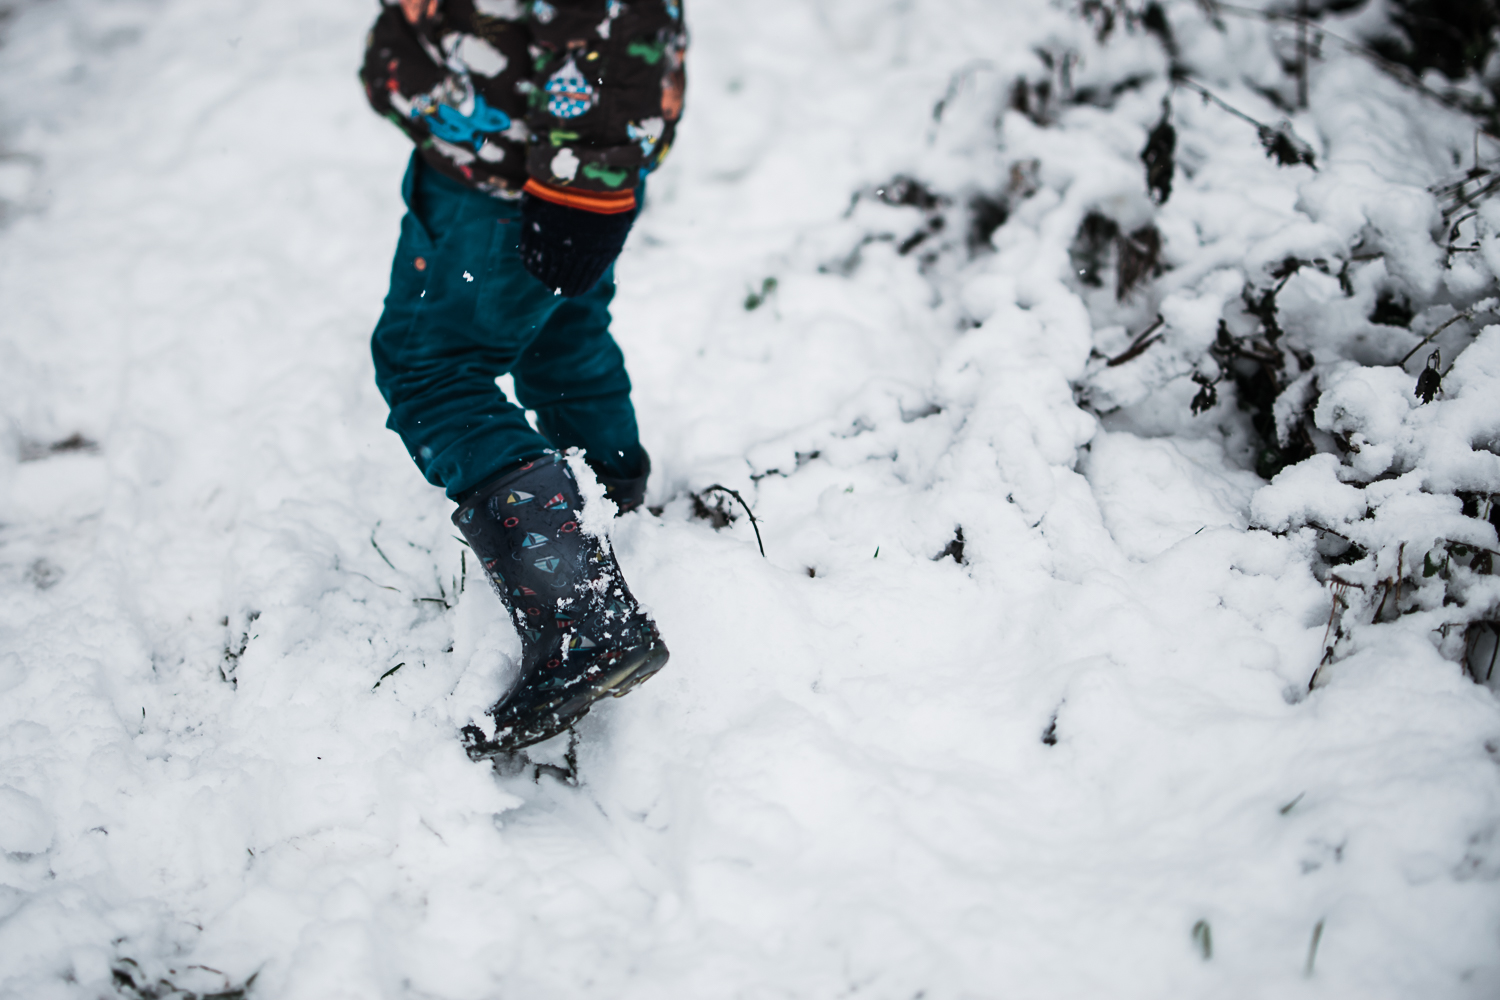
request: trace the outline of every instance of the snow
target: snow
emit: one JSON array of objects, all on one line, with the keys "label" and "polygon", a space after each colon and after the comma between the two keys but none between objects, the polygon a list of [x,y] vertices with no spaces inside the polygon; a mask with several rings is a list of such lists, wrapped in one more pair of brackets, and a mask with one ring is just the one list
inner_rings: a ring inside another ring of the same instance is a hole
[{"label": "snow", "polygon": [[[1449,279],[1426,227],[1468,127],[1354,60],[1330,60],[1313,79],[1315,110],[1292,116],[1320,168],[1275,166],[1247,124],[1182,93],[1172,100],[1180,163],[1171,202],[1152,208],[1137,157],[1166,94],[1161,46],[1121,28],[1106,45],[1058,6],[959,0],[693,3],[689,113],[621,265],[616,318],[654,471],[649,504],[611,526],[616,553],[674,652],[667,670],[579,725],[576,783],[561,779],[566,740],[536,750],[551,772],[500,772],[467,760],[455,735],[505,688],[520,644],[453,536],[447,501],[419,478],[389,431],[366,353],[396,238],[405,139],[366,109],[353,73],[374,4],[228,0],[57,0],[22,7],[0,50],[0,113],[0,402],[10,437],[0,468],[0,998],[140,996],[163,980],[195,996],[243,987],[263,998],[726,997],[1490,997],[1500,991],[1500,718],[1494,694],[1465,676],[1448,636],[1443,577],[1407,591],[1412,613],[1382,620],[1376,582],[1423,565],[1415,537],[1496,546],[1440,489],[1494,481],[1499,328],[1452,327],[1434,342],[1454,364],[1437,402],[1420,406],[1393,361],[1458,308],[1427,306],[1408,331],[1365,322],[1388,282],[1420,298]],[[1346,256],[1361,238],[1386,254],[1351,273],[1352,298],[1312,266],[1287,281],[1280,321],[1316,357],[1313,432],[1364,436],[1349,463],[1324,453],[1260,480],[1232,393],[1199,418],[1187,407],[1221,317],[1241,328],[1240,290],[1287,256]],[[1285,116],[1251,86],[1285,86],[1262,26],[1232,20],[1221,35],[1187,2],[1167,6],[1177,39],[1212,88],[1263,122]],[[1156,220],[1168,269],[1148,296],[1079,284],[1068,247],[1091,210],[1129,230]],[[980,191],[1007,200],[1010,217],[972,257],[951,227],[909,255],[897,249],[929,216],[874,193],[904,173],[955,200]],[[1012,82],[1048,77],[1034,49],[1080,52],[1076,86],[1156,74],[1106,107],[1052,101],[1046,127],[1007,109]],[[719,483],[753,504],[767,557],[745,516],[719,531],[693,514],[692,495]],[[1360,535],[1371,556],[1326,578],[1312,524]],[[1453,563],[1451,584],[1480,612],[1500,599],[1493,580]],[[1107,366],[1160,311],[1165,337],[1133,362]],[[1476,267],[1496,256],[1491,202]]]}]

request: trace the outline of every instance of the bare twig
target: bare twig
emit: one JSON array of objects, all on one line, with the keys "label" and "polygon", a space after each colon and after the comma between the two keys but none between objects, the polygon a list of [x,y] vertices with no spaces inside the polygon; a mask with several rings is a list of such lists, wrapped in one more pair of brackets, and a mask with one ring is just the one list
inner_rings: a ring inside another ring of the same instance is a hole
[{"label": "bare twig", "polygon": [[705,488],[703,492],[720,491],[733,496],[745,510],[754,529],[761,555],[765,557],[764,546],[758,528],[758,522],[748,504],[738,491],[721,485],[715,484]]},{"label": "bare twig", "polygon": [[1450,241],[1458,239],[1460,234],[1459,230],[1463,223],[1478,216],[1478,210],[1476,209],[1454,220],[1450,228],[1450,233],[1449,237]]},{"label": "bare twig", "polygon": [[1222,109],[1259,129],[1268,127],[1261,122],[1227,103],[1205,87],[1189,78],[1184,77],[1176,81],[1178,85],[1184,86],[1197,92],[1206,100],[1213,102]]},{"label": "bare twig", "polygon": [[1192,89],[1224,110],[1254,126],[1259,140],[1269,156],[1273,156],[1281,166],[1305,165],[1316,171],[1315,157],[1309,145],[1296,134],[1289,120],[1284,119],[1275,126],[1265,124],[1229,104],[1201,84],[1184,75],[1174,76],[1174,84]]},{"label": "bare twig", "polygon": [[1460,194],[1466,185],[1482,177],[1489,176],[1490,171],[1484,168],[1475,167],[1467,171],[1463,177],[1455,181],[1451,181],[1444,184],[1435,184],[1428,187],[1429,192],[1438,197],[1448,197]]},{"label": "bare twig", "polygon": [[1123,364],[1139,356],[1153,344],[1162,339],[1164,335],[1158,334],[1154,335],[1164,324],[1164,318],[1158,315],[1153,323],[1133,340],[1130,346],[1123,353],[1106,361],[1106,367],[1115,367]]},{"label": "bare twig", "polygon": [[1495,312],[1500,304],[1494,299],[1486,299],[1465,310],[1460,312],[1441,324],[1425,337],[1399,360],[1398,367],[1402,367],[1419,351],[1447,328],[1462,320],[1470,320],[1477,314]]},{"label": "bare twig", "polygon": [[1495,176],[1465,196],[1462,192],[1463,186],[1468,181],[1460,182],[1458,188],[1448,193],[1459,196],[1453,205],[1443,212],[1444,223],[1455,213],[1472,206],[1479,199],[1495,193],[1500,187],[1500,176]]},{"label": "bare twig", "polygon": [[1344,600],[1344,592],[1349,584],[1335,576],[1330,578],[1333,586],[1331,607],[1323,641],[1325,654],[1318,668],[1314,673],[1309,682],[1309,690],[1312,690],[1322,670],[1322,666],[1332,661],[1333,648],[1328,641],[1335,624],[1341,604],[1347,604]]}]

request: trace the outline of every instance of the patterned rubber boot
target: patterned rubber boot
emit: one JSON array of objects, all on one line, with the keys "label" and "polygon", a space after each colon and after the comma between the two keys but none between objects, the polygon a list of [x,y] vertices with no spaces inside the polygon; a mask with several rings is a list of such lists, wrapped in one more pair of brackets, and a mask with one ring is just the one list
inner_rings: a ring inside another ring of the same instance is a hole
[{"label": "patterned rubber boot", "polygon": [[632,597],[608,544],[583,532],[577,519],[583,503],[571,471],[561,456],[553,453],[481,487],[452,516],[516,624],[522,640],[521,672],[516,686],[489,711],[497,726],[493,741],[472,725],[464,730],[469,756],[475,760],[506,754],[557,735],[582,717],[599,697],[623,695],[665,665],[669,654],[654,624]]}]

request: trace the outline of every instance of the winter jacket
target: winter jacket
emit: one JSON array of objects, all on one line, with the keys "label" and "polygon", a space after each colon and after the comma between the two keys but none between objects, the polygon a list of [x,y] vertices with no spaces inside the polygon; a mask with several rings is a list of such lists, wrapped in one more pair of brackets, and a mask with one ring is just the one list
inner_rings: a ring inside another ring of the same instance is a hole
[{"label": "winter jacket", "polygon": [[680,0],[383,0],[384,6],[369,35],[361,76],[370,104],[416,142],[426,162],[444,174],[494,196],[516,199],[523,190],[549,202],[609,214],[635,209],[635,186],[668,152],[683,105],[686,37]]}]

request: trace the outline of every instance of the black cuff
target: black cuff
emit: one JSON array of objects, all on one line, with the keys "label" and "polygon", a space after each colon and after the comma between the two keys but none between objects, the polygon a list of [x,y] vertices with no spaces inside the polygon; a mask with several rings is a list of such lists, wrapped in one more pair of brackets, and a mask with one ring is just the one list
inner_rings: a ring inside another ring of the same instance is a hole
[{"label": "black cuff", "polygon": [[579,296],[593,288],[620,253],[636,215],[635,210],[613,214],[602,214],[561,206],[526,193],[521,200],[521,231],[519,247],[522,262],[526,270],[548,287],[567,297]]},{"label": "black cuff", "polygon": [[600,484],[604,486],[606,497],[617,505],[619,516],[639,507],[644,501],[647,483],[651,469],[649,456],[641,449],[642,463],[639,471],[633,476],[627,478],[610,474],[602,464],[591,460],[588,463]]}]

